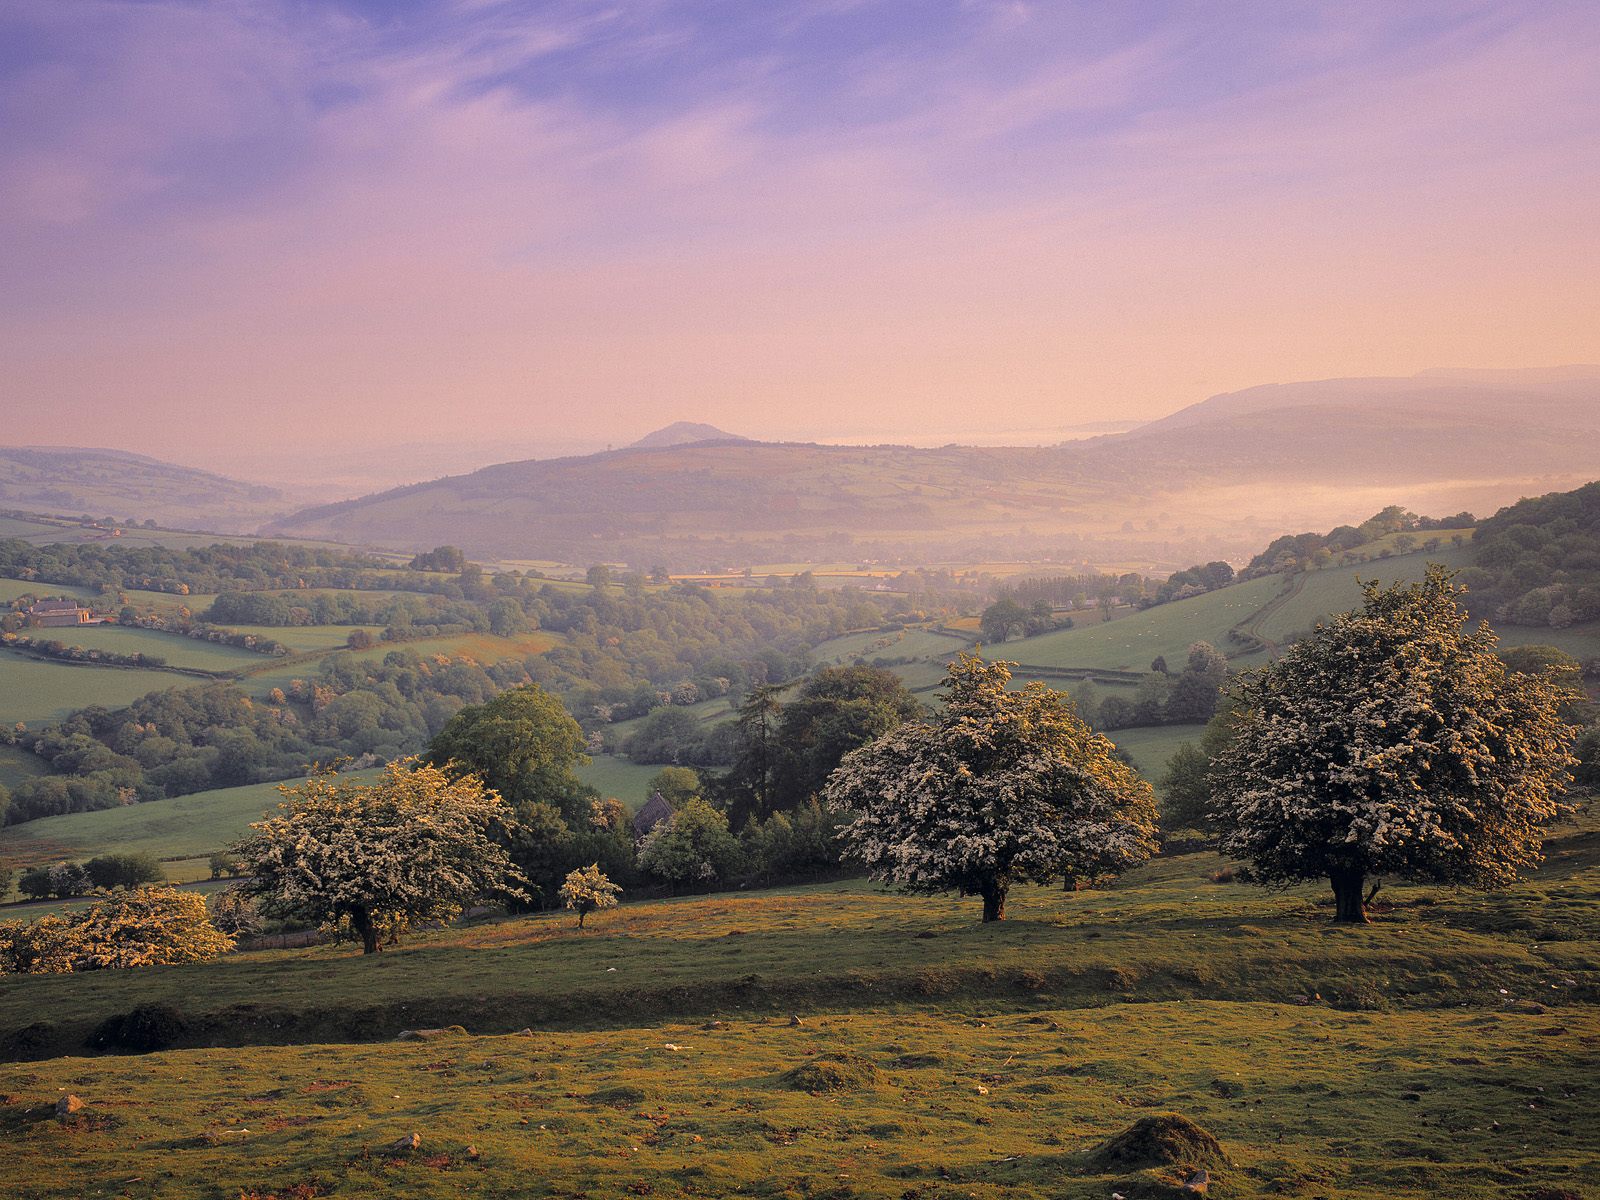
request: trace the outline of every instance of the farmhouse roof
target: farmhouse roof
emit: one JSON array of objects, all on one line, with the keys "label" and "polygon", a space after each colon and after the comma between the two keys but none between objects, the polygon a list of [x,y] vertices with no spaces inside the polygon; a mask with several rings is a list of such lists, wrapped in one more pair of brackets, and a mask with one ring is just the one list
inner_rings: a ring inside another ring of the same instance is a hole
[{"label": "farmhouse roof", "polygon": [[68,599],[48,599],[35,602],[31,607],[29,611],[36,614],[40,613],[76,611],[84,606],[77,601]]},{"label": "farmhouse roof", "polygon": [[656,826],[673,815],[673,809],[658,790],[652,793],[645,805],[635,814],[632,824],[635,836],[642,838]]}]

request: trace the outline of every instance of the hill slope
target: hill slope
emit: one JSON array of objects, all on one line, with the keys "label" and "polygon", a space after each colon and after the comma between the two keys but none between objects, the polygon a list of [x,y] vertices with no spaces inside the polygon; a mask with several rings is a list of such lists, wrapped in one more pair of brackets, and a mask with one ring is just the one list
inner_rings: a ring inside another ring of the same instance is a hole
[{"label": "hill slope", "polygon": [[0,508],[124,518],[151,519],[163,525],[243,533],[292,503],[279,490],[136,454],[107,449],[66,447],[0,447]]},{"label": "hill slope", "polygon": [[639,449],[661,448],[710,441],[731,441],[742,442],[750,440],[708,424],[680,421],[656,430],[635,442],[628,448]]},{"label": "hill slope", "polygon": [[628,449],[583,457],[510,463],[293,514],[267,530],[406,549],[450,541],[477,555],[594,561],[613,558],[691,566],[834,558],[1039,556],[1096,544],[1102,552],[1182,561],[1253,547],[1264,527],[1327,525],[1358,518],[1395,501],[1423,511],[1479,510],[1600,475],[1600,371],[1571,377],[1484,381],[1429,377],[1277,385],[1215,398],[1130,432],[1051,447],[860,447],[723,441]]}]

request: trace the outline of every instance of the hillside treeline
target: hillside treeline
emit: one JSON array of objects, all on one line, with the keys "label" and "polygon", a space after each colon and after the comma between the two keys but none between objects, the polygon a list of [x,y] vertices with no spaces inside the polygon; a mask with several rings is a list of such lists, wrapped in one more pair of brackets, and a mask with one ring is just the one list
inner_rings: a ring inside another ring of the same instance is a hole
[{"label": "hillside treeline", "polygon": [[366,755],[385,761],[421,749],[463,705],[477,704],[513,687],[535,682],[560,696],[588,731],[659,708],[788,681],[808,668],[810,647],[849,630],[882,623],[902,607],[902,599],[845,591],[787,588],[725,595],[690,585],[655,591],[602,587],[579,592],[519,586],[507,599],[531,623],[567,636],[551,651],[482,663],[465,656],[421,655],[401,644],[376,661],[341,652],[321,660],[308,675],[258,701],[231,683],[159,692],[120,709],[85,708],[44,731],[6,731],[4,737],[48,761],[55,773],[17,784],[4,815],[7,823],[298,775],[313,763]]},{"label": "hillside treeline", "polygon": [[1575,491],[1522,500],[1479,524],[1474,537],[1475,565],[1459,577],[1470,588],[1469,599],[1474,611],[1507,624],[1561,628],[1577,623],[1600,620],[1600,485],[1597,481]]},{"label": "hillside treeline", "polygon": [[1421,517],[1397,505],[1391,505],[1357,526],[1341,525],[1325,533],[1312,532],[1281,536],[1273,541],[1238,573],[1240,581],[1271,574],[1305,570],[1362,560],[1352,554],[1356,549],[1390,535],[1398,535],[1392,552],[1405,553],[1415,549],[1434,549],[1448,541],[1462,541],[1477,520],[1469,511],[1442,518]]}]

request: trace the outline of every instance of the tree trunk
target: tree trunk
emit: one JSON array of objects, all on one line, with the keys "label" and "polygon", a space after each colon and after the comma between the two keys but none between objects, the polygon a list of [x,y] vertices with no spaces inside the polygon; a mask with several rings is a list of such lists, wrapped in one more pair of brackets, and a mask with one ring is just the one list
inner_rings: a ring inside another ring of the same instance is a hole
[{"label": "tree trunk", "polygon": [[1063,891],[1073,893],[1079,891],[1082,885],[1080,880],[1076,876],[1068,873],[1064,878],[1063,883]]},{"label": "tree trunk", "polygon": [[1349,923],[1364,924],[1369,923],[1363,898],[1364,874],[1359,868],[1331,873],[1330,877],[1336,901],[1335,923]]},{"label": "tree trunk", "polygon": [[361,938],[364,954],[373,954],[382,951],[378,930],[366,909],[355,909],[350,914],[351,926]]},{"label": "tree trunk", "polygon": [[983,900],[983,921],[987,923],[1004,919],[1005,904],[1008,887],[1004,881],[992,880],[983,885],[981,893]]}]

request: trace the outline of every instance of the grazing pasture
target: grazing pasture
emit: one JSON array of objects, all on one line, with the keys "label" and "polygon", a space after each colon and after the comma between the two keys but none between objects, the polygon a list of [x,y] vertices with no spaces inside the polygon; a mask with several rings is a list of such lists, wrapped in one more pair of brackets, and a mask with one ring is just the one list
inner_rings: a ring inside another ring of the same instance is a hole
[{"label": "grazing pasture", "polygon": [[1420,580],[1429,564],[1438,563],[1457,570],[1471,564],[1471,551],[1448,546],[1430,553],[1415,553],[1348,566],[1330,567],[1296,576],[1291,591],[1250,627],[1250,631],[1269,641],[1279,642],[1293,635],[1307,632],[1331,615],[1360,607],[1362,601],[1361,582],[1377,579],[1383,586]]},{"label": "grazing pasture", "polygon": [[12,651],[0,650],[0,724],[23,722],[32,727],[58,720],[72,711],[91,705],[118,707],[153,691],[202,682],[169,672],[145,669],[77,665],[43,660]]},{"label": "grazing pasture", "polygon": [[[229,673],[247,669],[272,661],[269,657],[242,648],[215,643],[162,631],[107,624],[97,624],[54,629],[29,629],[24,632],[37,639],[57,640],[66,645],[126,655],[141,654],[162,657],[169,666],[215,673]],[[174,685],[182,681],[174,679],[170,681]]]},{"label": "grazing pasture", "polygon": [[1108,731],[1107,736],[1130,756],[1140,774],[1153,783],[1163,775],[1168,761],[1183,741],[1198,742],[1205,729],[1205,725],[1169,725]]},{"label": "grazing pasture", "polygon": [[903,658],[935,660],[941,664],[972,644],[971,639],[928,629],[911,628],[899,630],[852,633],[819,644],[813,651],[814,660],[825,665],[847,665],[862,657],[869,662],[879,658]]},{"label": "grazing pasture", "polygon": [[1082,614],[1077,627],[983,648],[985,658],[1019,661],[1026,667],[1089,667],[1122,671],[1148,672],[1153,659],[1160,654],[1178,671],[1186,657],[1188,646],[1197,641],[1209,641],[1228,654],[1228,631],[1257,612],[1278,594],[1283,584],[1278,577],[1265,577],[1137,612],[1119,620],[1101,623],[1095,613]]},{"label": "grazing pasture", "polygon": [[24,597],[44,597],[48,596],[73,597],[89,602],[97,599],[97,593],[89,589],[57,584],[0,577],[0,605],[9,606],[12,602]]},{"label": "grazing pasture", "polygon": [[[281,799],[276,782],[202,791],[184,796],[95,811],[46,817],[0,829],[0,857],[22,864],[86,859],[106,852],[149,853],[162,860],[203,859],[244,834],[247,825],[275,807]],[[377,771],[351,772],[349,777],[365,779],[377,776]]]},{"label": "grazing pasture", "polygon": [[21,748],[10,746],[0,746],[0,786],[13,787],[24,780],[48,773],[48,766],[36,756]]},{"label": "grazing pasture", "polygon": [[595,754],[588,765],[573,768],[580,781],[600,792],[602,796],[621,799],[631,811],[641,806],[647,798],[648,781],[663,768],[658,765],[636,764],[617,756],[606,754]]},{"label": "grazing pasture", "polygon": [[311,653],[345,648],[350,634],[357,630],[364,630],[377,640],[383,627],[369,625],[297,626],[287,627],[231,624],[226,627],[233,631],[276,640],[297,653]]},{"label": "grazing pasture", "polygon": [[[1089,1198],[1173,1195],[1193,1164],[1099,1152],[1141,1117],[1175,1111],[1217,1136],[1222,1153],[1205,1164],[1221,1196],[1503,1198],[1545,1187],[1583,1193],[1599,1184],[1600,1128],[1591,1120],[1600,1055],[1597,828],[1591,820],[1558,830],[1549,865],[1531,880],[1486,899],[1438,888],[1387,888],[1374,926],[1330,929],[1319,888],[1273,894],[1210,880],[1221,863],[1209,853],[1160,859],[1105,891],[1018,890],[1009,921],[980,925],[974,900],[907,898],[861,882],[639,903],[605,913],[580,934],[570,914],[532,915],[419,935],[369,958],[345,946],[235,954],[207,965],[15,979],[0,995],[0,1042],[20,1061],[0,1068],[1,1117],[13,1194],[33,1200],[104,1192],[135,1197],[578,1195]],[[104,1019],[153,1001],[178,1010],[168,1049],[132,1057],[76,1057]],[[54,1105],[69,1092],[84,1108],[58,1122]],[[418,1027],[439,1030],[424,1040],[389,1040]]]}]

